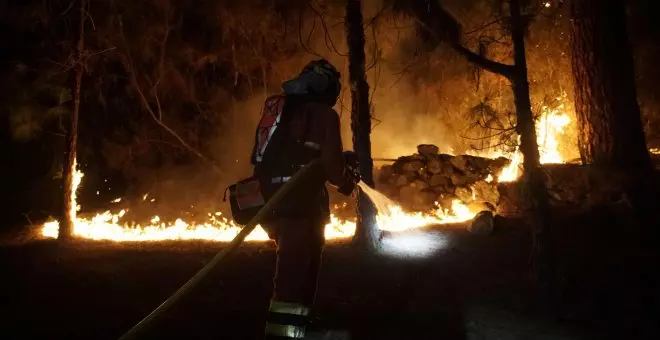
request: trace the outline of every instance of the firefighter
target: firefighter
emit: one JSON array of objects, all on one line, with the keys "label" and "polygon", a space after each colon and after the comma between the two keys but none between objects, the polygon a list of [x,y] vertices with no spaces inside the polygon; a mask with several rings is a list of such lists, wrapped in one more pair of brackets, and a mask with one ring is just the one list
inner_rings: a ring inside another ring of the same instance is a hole
[{"label": "firefighter", "polygon": [[314,159],[321,158],[321,165],[305,183],[298,184],[275,208],[270,218],[262,224],[277,246],[277,260],[274,280],[274,291],[270,303],[265,331],[265,339],[303,339],[315,295],[324,239],[324,227],[329,221],[329,202],[326,181],[337,187],[340,193],[349,196],[358,181],[356,158],[353,153],[343,151],[341,139],[339,115],[332,108],[337,102],[340,92],[340,73],[327,61],[322,59],[310,62],[297,77],[282,84],[283,93],[268,98],[265,103],[261,120],[257,129],[252,158],[255,176],[265,183],[271,183],[273,187],[262,189],[273,191],[290,179],[294,173]]}]

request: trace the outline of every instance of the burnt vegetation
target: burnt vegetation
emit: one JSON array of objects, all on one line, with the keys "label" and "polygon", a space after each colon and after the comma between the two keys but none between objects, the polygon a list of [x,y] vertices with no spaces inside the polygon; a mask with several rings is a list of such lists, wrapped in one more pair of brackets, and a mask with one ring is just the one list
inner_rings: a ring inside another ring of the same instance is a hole
[{"label": "burnt vegetation", "polygon": [[[642,0],[372,0],[362,1],[284,0],[202,1],[151,0],[11,0],[0,3],[0,93],[3,147],[3,193],[8,199],[2,227],[0,301],[15,313],[0,322],[0,338],[115,339],[175,290],[219,247],[205,242],[122,243],[85,241],[73,236],[70,216],[74,161],[85,176],[77,192],[82,214],[130,207],[133,221],[148,221],[155,213],[166,221],[203,219],[217,211],[228,212],[221,199],[226,186],[250,172],[249,156],[262,103],[312,58],[326,57],[342,72],[342,93],[335,109],[341,116],[344,146],[357,152],[364,181],[413,212],[449,209],[456,198],[475,211],[490,211],[495,231],[489,236],[470,234],[462,224],[439,228],[450,245],[428,258],[383,258],[373,254],[379,243],[373,205],[364,194],[336,209],[336,216],[359,219],[355,242],[368,252],[357,252],[341,240],[327,245],[316,314],[312,328],[348,328],[356,339],[492,339],[509,336],[530,339],[657,339],[660,308],[658,257],[660,242],[658,151],[660,144],[660,94],[657,87],[660,32],[651,5]],[[151,330],[156,337],[258,339],[269,293],[274,251],[266,242],[246,246]],[[572,120],[556,147],[565,164],[544,164],[539,123],[548,112],[565,112]],[[39,227],[48,219],[59,219],[61,243],[35,238]],[[498,174],[513,161],[499,156],[521,153],[519,181],[498,181]]]}]

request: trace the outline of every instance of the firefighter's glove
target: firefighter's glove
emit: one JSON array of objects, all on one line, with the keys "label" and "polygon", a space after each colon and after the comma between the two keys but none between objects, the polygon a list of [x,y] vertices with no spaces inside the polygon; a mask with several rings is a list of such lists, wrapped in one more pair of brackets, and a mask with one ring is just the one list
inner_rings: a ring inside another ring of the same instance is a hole
[{"label": "firefighter's glove", "polygon": [[346,196],[348,196],[352,193],[355,188],[356,184],[360,181],[359,165],[356,153],[351,151],[345,151],[343,154],[345,162],[347,175],[350,177],[345,185],[339,188],[338,187],[338,192]]},{"label": "firefighter's glove", "polygon": [[356,153],[352,151],[344,151],[343,154],[345,161],[345,162],[347,169],[352,176],[354,180],[355,183],[358,183],[361,179],[361,177],[359,171],[359,163],[358,158]]}]

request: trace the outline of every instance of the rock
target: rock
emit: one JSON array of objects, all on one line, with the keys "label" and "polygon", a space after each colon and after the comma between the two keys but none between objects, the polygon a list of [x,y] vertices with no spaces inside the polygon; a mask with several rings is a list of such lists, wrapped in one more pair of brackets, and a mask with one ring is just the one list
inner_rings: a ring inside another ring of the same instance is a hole
[{"label": "rock", "polygon": [[409,183],[413,182],[418,179],[419,175],[419,172],[407,172],[409,173],[405,173],[405,175]]},{"label": "rock", "polygon": [[426,170],[430,173],[434,175],[439,174],[443,172],[443,164],[440,159],[436,158],[432,158],[434,159],[429,160],[426,165]]},{"label": "rock", "polygon": [[439,153],[439,149],[437,146],[429,144],[422,144],[417,146],[417,149],[419,154],[427,157],[430,156],[436,155]]},{"label": "rock", "polygon": [[425,182],[428,183],[430,182],[430,179],[432,175],[428,172],[423,169],[418,172],[418,174],[419,178]]},{"label": "rock", "polygon": [[446,186],[450,183],[450,180],[446,177],[442,175],[436,174],[431,177],[429,183],[431,187]]},{"label": "rock", "polygon": [[447,186],[437,186],[432,188],[433,192],[434,192],[438,195],[449,194],[453,194],[454,192],[454,191],[453,187]]},{"label": "rock", "polygon": [[464,185],[466,181],[465,177],[460,175],[456,173],[452,173],[449,178],[454,186],[462,186]]},{"label": "rock", "polygon": [[472,184],[479,180],[479,175],[475,174],[463,174],[455,172],[448,177],[450,178],[453,185],[458,186],[467,186]]},{"label": "rock", "polygon": [[469,225],[468,224],[467,230],[474,234],[485,235],[489,235],[493,232],[494,228],[494,214],[490,211],[482,211],[477,214]]},{"label": "rock", "polygon": [[428,189],[430,186],[425,182],[421,180],[416,180],[410,184],[411,187],[421,191],[422,190]]},{"label": "rock", "polygon": [[479,202],[475,201],[468,204],[467,205],[469,211],[476,214],[477,213],[484,211],[493,211],[495,210],[494,206],[491,205],[485,202]]},{"label": "rock", "polygon": [[406,175],[398,175],[397,177],[396,175],[395,185],[398,187],[400,187],[408,185],[410,183]]},{"label": "rock", "polygon": [[508,159],[504,157],[500,157],[498,158],[490,161],[489,163],[488,169],[487,169],[490,174],[493,174],[493,176],[497,176],[497,174],[501,173],[501,170],[510,164],[511,160]]},{"label": "rock", "polygon": [[407,173],[413,172],[417,172],[422,169],[424,168],[425,164],[423,161],[419,160],[411,160],[413,161],[409,161],[404,164],[402,170]]},{"label": "rock", "polygon": [[448,210],[452,208],[452,202],[458,198],[455,195],[451,194],[440,194],[436,199],[440,208],[445,209],[443,210]]},{"label": "rock", "polygon": [[414,198],[415,194],[416,196],[417,190],[416,189],[410,186],[404,186],[399,189],[399,196],[402,203],[409,203],[413,202]]},{"label": "rock", "polygon": [[412,160],[419,160],[426,163],[427,157],[418,153],[411,155],[410,158]]},{"label": "rock", "polygon": [[515,204],[510,198],[506,196],[502,196],[495,210],[498,215],[506,217],[510,217],[518,215],[521,212],[520,207]]},{"label": "rock", "polygon": [[414,197],[412,204],[413,208],[418,211],[425,211],[433,209],[436,198],[436,194],[431,191],[422,191],[417,193]]},{"label": "rock", "polygon": [[475,200],[480,201],[487,202],[495,206],[498,204],[500,198],[500,194],[498,190],[497,185],[493,183],[489,183],[485,181],[478,181],[471,187],[475,195]]},{"label": "rock", "polygon": [[463,202],[465,203],[469,203],[473,201],[473,193],[471,189],[469,188],[461,187],[457,187],[455,191],[455,195]]},{"label": "rock", "polygon": [[469,165],[475,170],[476,170],[480,173],[484,173],[487,169],[491,161],[490,159],[486,158],[470,156],[466,156]]},{"label": "rock", "polygon": [[389,179],[395,175],[394,170],[392,165],[383,165],[379,170],[379,176],[378,174],[379,181],[383,182],[387,182]]},{"label": "rock", "polygon": [[466,157],[463,155],[460,155],[453,157],[450,162],[455,168],[463,172],[463,173],[468,172],[468,165]]}]

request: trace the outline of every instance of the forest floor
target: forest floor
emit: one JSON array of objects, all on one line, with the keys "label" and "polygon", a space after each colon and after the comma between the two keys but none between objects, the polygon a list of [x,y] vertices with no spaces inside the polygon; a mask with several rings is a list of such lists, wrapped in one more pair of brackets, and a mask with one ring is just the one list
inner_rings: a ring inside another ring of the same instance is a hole
[{"label": "forest floor", "polygon": [[[341,241],[330,242],[325,249],[312,329],[341,329],[349,331],[353,339],[656,339],[653,318],[638,302],[648,300],[643,284],[651,285],[643,270],[650,261],[650,254],[632,240],[631,233],[625,232],[630,219],[612,208],[583,214],[556,215],[554,226],[561,292],[559,307],[561,317],[552,322],[537,316],[532,307],[529,262],[531,235],[519,219],[499,219],[495,233],[489,236],[469,234],[462,224],[432,227],[419,234],[443,241],[441,248],[425,257],[360,253]],[[224,244],[204,242],[115,243],[77,240],[67,245],[59,245],[55,240],[35,240],[28,242],[4,242],[0,247],[0,303],[3,312],[0,321],[0,339],[116,339],[167,298],[208,261]],[[246,243],[149,331],[148,339],[256,339],[260,336],[271,291],[275,252],[272,243]]]}]

